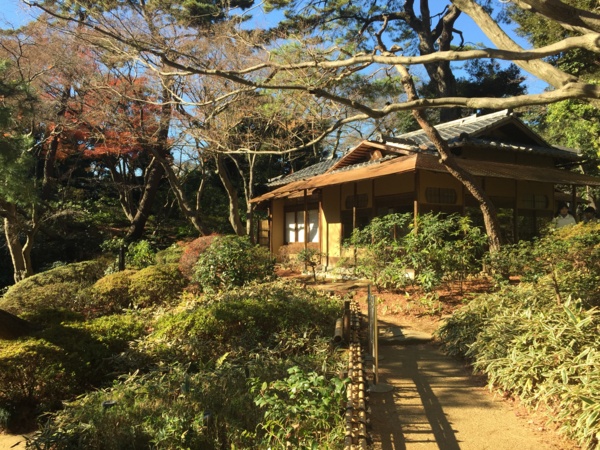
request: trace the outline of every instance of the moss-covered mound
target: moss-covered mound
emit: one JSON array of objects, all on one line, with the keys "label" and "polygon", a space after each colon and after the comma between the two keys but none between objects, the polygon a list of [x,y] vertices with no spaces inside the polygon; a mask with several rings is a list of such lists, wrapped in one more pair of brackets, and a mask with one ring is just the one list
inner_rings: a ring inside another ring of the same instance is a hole
[{"label": "moss-covered mound", "polygon": [[62,266],[29,277],[11,287],[0,300],[0,308],[16,315],[29,315],[44,310],[60,310],[77,311],[81,309],[79,305],[86,289],[103,276],[106,266],[104,261],[86,261]]}]

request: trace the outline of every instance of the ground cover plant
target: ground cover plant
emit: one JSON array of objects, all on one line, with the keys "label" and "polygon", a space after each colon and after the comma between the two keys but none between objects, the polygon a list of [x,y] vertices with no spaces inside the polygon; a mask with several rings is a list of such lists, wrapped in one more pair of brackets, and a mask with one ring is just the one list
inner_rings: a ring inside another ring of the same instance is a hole
[{"label": "ground cover plant", "polygon": [[[27,318],[33,326],[31,332],[21,338],[0,344],[0,427],[13,431],[23,430],[36,416],[40,417],[40,430],[28,443],[29,448],[65,449],[70,448],[270,448],[284,442],[301,447],[338,448],[343,441],[343,400],[346,382],[338,377],[344,362],[343,353],[330,346],[330,337],[341,310],[341,301],[283,281],[271,281],[272,269],[253,273],[250,278],[226,278],[244,286],[215,285],[201,294],[186,289],[187,282],[173,259],[186,253],[175,249],[145,267],[102,275],[106,266],[97,267],[92,276],[68,278],[68,274],[87,273],[88,264],[61,267],[37,276],[45,289],[34,290],[34,298],[17,284],[2,301],[13,306],[12,312]],[[240,275],[249,259],[236,260],[231,251],[243,248],[256,257],[263,254],[246,240],[232,237],[223,248],[220,237],[203,249],[213,258],[230,257],[227,269]],[[78,279],[79,288],[56,300],[54,285]],[[306,405],[319,405],[317,421],[312,421]],[[289,415],[301,404],[304,414]],[[266,259],[262,269],[271,267],[272,261]],[[142,254],[152,254],[144,246]]]},{"label": "ground cover plant", "polygon": [[[465,356],[471,360],[475,369],[487,375],[490,386],[517,397],[532,407],[548,408],[550,421],[554,421],[566,435],[576,440],[585,448],[598,448],[600,435],[600,350],[598,338],[600,331],[600,317],[597,288],[600,271],[600,226],[580,224],[574,227],[550,231],[539,240],[507,248],[493,258],[490,263],[497,273],[498,288],[496,292],[475,296],[468,304],[456,312],[439,330],[439,334],[449,354]],[[519,284],[509,283],[505,277],[512,274],[522,274]]]},{"label": "ground cover plant", "polygon": [[[156,316],[151,333],[138,340],[118,358],[123,366],[130,365],[138,369],[114,381],[112,386],[80,397],[55,414],[31,443],[32,448],[212,448],[269,448],[287,442],[300,448],[339,448],[343,442],[342,409],[345,384],[337,375],[343,364],[342,354],[330,348],[330,336],[340,309],[339,300],[321,296],[286,281],[252,285],[206,296],[186,296],[181,305]],[[306,407],[321,404],[317,421],[311,420]],[[289,412],[299,408],[306,410],[292,422]]]},{"label": "ground cover plant", "polygon": [[248,236],[241,236],[222,236],[216,237],[205,251],[200,254],[196,263],[192,281],[196,281],[204,292],[211,292],[243,285],[248,282],[255,280],[262,280],[274,277],[274,267],[275,261],[267,248],[252,244]]}]

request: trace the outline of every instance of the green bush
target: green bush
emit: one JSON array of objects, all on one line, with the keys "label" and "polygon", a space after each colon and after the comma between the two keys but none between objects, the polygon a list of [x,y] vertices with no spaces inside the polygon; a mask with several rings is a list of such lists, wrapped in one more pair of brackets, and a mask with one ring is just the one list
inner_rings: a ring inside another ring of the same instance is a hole
[{"label": "green bush", "polygon": [[86,261],[61,266],[29,277],[11,287],[0,300],[0,308],[17,315],[28,314],[33,314],[41,310],[60,309],[77,312],[85,313],[81,300],[86,288],[90,286],[103,276],[106,264],[102,261]]},{"label": "green bush", "polygon": [[164,264],[179,263],[185,249],[179,244],[174,244],[169,247],[165,249],[158,251],[155,258],[157,264]]},{"label": "green bush", "polygon": [[230,236],[216,237],[209,247],[200,255],[195,267],[195,271],[192,280],[199,283],[200,287],[206,292],[216,291],[243,285],[251,281],[258,280],[264,281],[274,277],[274,260],[267,249],[251,243],[248,237]]},{"label": "green bush", "polygon": [[150,266],[135,273],[129,277],[129,296],[134,307],[147,307],[155,305],[162,305],[170,304],[179,297],[183,289],[187,283],[180,271],[177,263]]},{"label": "green bush", "polygon": [[499,292],[477,296],[445,322],[438,332],[445,348],[450,354],[467,356],[473,363],[474,368],[488,376],[490,386],[519,397],[523,403],[533,406],[546,405],[552,414],[549,420],[558,422],[563,432],[575,439],[585,448],[598,448],[600,432],[600,350],[598,346],[598,335],[600,331],[600,312],[597,308],[598,300],[597,283],[600,270],[600,241],[598,224],[577,226],[551,232],[533,243],[509,247],[491,261],[497,271],[506,274],[522,272],[521,282],[514,286],[501,281]]},{"label": "green bush", "polygon": [[130,244],[127,249],[126,256],[126,266],[137,269],[142,269],[156,263],[156,253],[151,244],[146,240],[141,240]]},{"label": "green bush", "polygon": [[[198,366],[210,363],[227,352],[244,353],[260,347],[269,348],[281,354],[293,351],[300,353],[302,348],[307,348],[305,335],[312,339],[316,336],[329,336],[332,332],[340,306],[337,300],[324,298],[309,290],[303,289],[292,283],[275,282],[258,285],[252,285],[212,295],[198,303],[163,315],[158,319],[153,331],[143,344],[141,351],[154,355],[156,359],[165,362],[193,363]],[[281,336],[292,336],[297,342],[296,351],[293,343]],[[282,342],[287,342],[287,350],[283,349]]]},{"label": "green bush", "polygon": [[[263,382],[274,389],[295,383],[313,390],[298,394],[298,401],[309,406],[318,401],[318,421],[303,420],[296,432],[305,441],[312,439],[319,448],[329,448],[331,441],[341,436],[339,394],[342,383],[330,381],[341,370],[342,352],[333,352],[328,342],[341,307],[339,301],[282,281],[215,293],[193,300],[189,294],[186,303],[170,312],[164,312],[151,327],[149,337],[136,341],[130,352],[155,356],[154,366],[139,366],[140,371],[123,377],[111,387],[82,396],[56,413],[30,444],[44,448],[64,449],[73,448],[104,449],[141,448],[200,448],[204,449],[243,448],[266,449],[274,445],[270,435],[272,417],[265,416],[265,409],[255,404],[256,393],[251,390],[251,380],[261,387]],[[305,375],[287,373],[292,366]],[[267,394],[270,403],[276,400]]]},{"label": "green bush", "polygon": [[504,247],[500,252],[489,256],[487,264],[499,283],[506,282],[508,276],[519,276],[521,281],[550,286],[559,302],[565,301],[569,297],[581,299],[585,307],[600,307],[600,291],[596,288],[600,282],[600,223],[581,224],[556,230],[549,230],[547,234],[532,242],[522,242],[517,245]]},{"label": "green bush", "polygon": [[15,417],[28,414],[31,421],[39,411],[56,409],[61,406],[61,401],[68,399],[108,380],[119,369],[111,362],[111,357],[125,351],[129,346],[130,341],[137,339],[145,333],[147,322],[137,315],[127,314],[125,315],[107,316],[85,322],[74,322],[37,331],[32,337],[16,341],[2,341],[0,348],[0,408],[12,411]]},{"label": "green bush", "polygon": [[480,272],[481,266],[479,261],[487,241],[485,234],[478,228],[472,225],[469,218],[454,214],[445,216],[429,213],[418,217],[416,227],[411,214],[394,214],[376,218],[362,230],[355,230],[348,244],[361,249],[357,254],[356,271],[373,282],[378,289],[400,289],[410,284],[416,284],[426,291],[432,291],[444,281],[456,280],[461,281],[470,275]]},{"label": "green bush", "polygon": [[136,271],[134,270],[126,270],[124,271],[112,273],[100,279],[88,290],[87,297],[90,303],[89,308],[97,316],[105,314],[110,314],[121,311],[125,308],[132,306],[133,300],[130,289],[131,280]]},{"label": "green bush", "polygon": [[[44,339],[32,338],[27,340],[11,341],[3,341],[0,350],[0,407],[11,412],[12,417],[18,418],[28,414],[33,417],[42,410],[58,408],[62,400],[76,393],[77,384],[75,374],[66,369],[64,362],[64,352],[62,348]],[[9,422],[9,427],[22,425]]]},{"label": "green bush", "polygon": [[42,448],[65,449],[78,448],[111,450],[115,449],[148,448],[183,449],[255,448],[249,438],[260,417],[246,386],[246,379],[243,371],[189,373],[176,364],[167,371],[129,375],[109,389],[89,394],[67,405],[66,409],[55,414],[51,423],[34,437],[32,443]]},{"label": "green bush", "polygon": [[341,413],[346,390],[346,382],[336,377],[329,379],[322,375],[314,372],[306,373],[296,366],[288,369],[288,378],[267,383],[255,378],[251,391],[256,394],[255,403],[264,410],[264,421],[259,425],[265,433],[261,448],[338,448],[343,441],[345,429],[345,415]]}]

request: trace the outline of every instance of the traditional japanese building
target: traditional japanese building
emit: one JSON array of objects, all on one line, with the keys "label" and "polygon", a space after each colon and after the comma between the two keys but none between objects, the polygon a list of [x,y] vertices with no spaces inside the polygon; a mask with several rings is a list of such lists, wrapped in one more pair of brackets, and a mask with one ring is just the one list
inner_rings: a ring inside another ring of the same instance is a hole
[{"label": "traditional japanese building", "polygon": [[[277,254],[282,246],[295,243],[313,244],[325,257],[323,263],[328,266],[344,255],[343,241],[351,235],[353,229],[368,224],[372,218],[395,212],[420,214],[432,211],[438,212],[470,214],[476,222],[480,219],[479,204],[439,161],[439,155],[425,133],[421,130],[394,137],[383,138],[381,142],[363,141],[340,158],[324,161],[271,182],[272,191],[251,200],[269,209],[268,225],[263,233],[273,254]],[[473,176],[488,195],[498,210],[505,240],[511,242],[531,238],[553,217],[558,202],[568,200],[574,210],[577,202],[575,186],[600,186],[600,178],[569,171],[582,159],[577,151],[550,145],[509,111],[502,111],[482,116],[472,116],[439,125],[435,128],[448,143],[459,165]]]}]

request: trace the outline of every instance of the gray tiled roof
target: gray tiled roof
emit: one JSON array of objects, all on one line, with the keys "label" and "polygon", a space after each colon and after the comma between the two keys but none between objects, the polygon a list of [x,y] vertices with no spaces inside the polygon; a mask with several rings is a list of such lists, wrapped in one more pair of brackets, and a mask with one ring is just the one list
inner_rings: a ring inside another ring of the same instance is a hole
[{"label": "gray tiled roof", "polygon": [[580,158],[580,154],[576,150],[563,147],[556,147],[550,146],[548,147],[532,145],[520,145],[497,141],[489,139],[480,139],[474,138],[467,141],[481,148],[486,147],[491,148],[508,150],[526,153],[545,155],[563,159],[576,160]]},{"label": "gray tiled roof", "polygon": [[267,186],[272,187],[278,186],[305,179],[324,173],[337,162],[341,158],[333,158],[331,159],[325,160],[292,173],[288,175],[271,180],[267,184]]},{"label": "gray tiled roof", "polygon": [[[474,115],[435,126],[443,139],[447,141],[450,146],[461,146],[465,140],[481,148],[490,148],[550,156],[556,158],[575,160],[580,157],[575,150],[560,147],[544,146],[540,137],[540,145],[530,144],[525,145],[498,141],[484,137],[484,132],[510,122],[521,122],[507,110],[481,116]],[[418,130],[395,137],[384,137],[384,142],[392,147],[396,144],[410,151],[430,153],[436,153],[435,148],[423,130]],[[304,180],[324,173],[342,158],[337,158],[320,162],[289,175],[278,178],[269,182],[267,186],[274,187],[284,185],[294,181]],[[385,160],[395,157],[395,155],[390,155],[381,159],[347,166],[338,170],[350,170],[374,163],[379,163]],[[523,125],[524,129],[528,129],[527,125]],[[532,137],[536,134],[531,131]]]},{"label": "gray tiled roof", "polygon": [[379,164],[385,161],[398,157],[399,155],[395,154],[391,154],[378,159],[366,161],[361,163],[355,164],[348,166],[344,166],[338,169],[333,170],[329,173],[337,173],[349,170],[353,170],[357,168],[364,167],[374,164]]},{"label": "gray tiled roof", "polygon": [[[443,139],[449,142],[460,139],[461,135],[475,136],[490,128],[498,126],[501,122],[513,120],[507,110],[481,116],[475,115],[448,122],[435,126]],[[385,137],[386,142],[393,142],[406,143],[408,140],[417,146],[424,145],[428,147],[433,145],[423,130],[418,130],[412,132],[403,134],[397,137]]]}]

